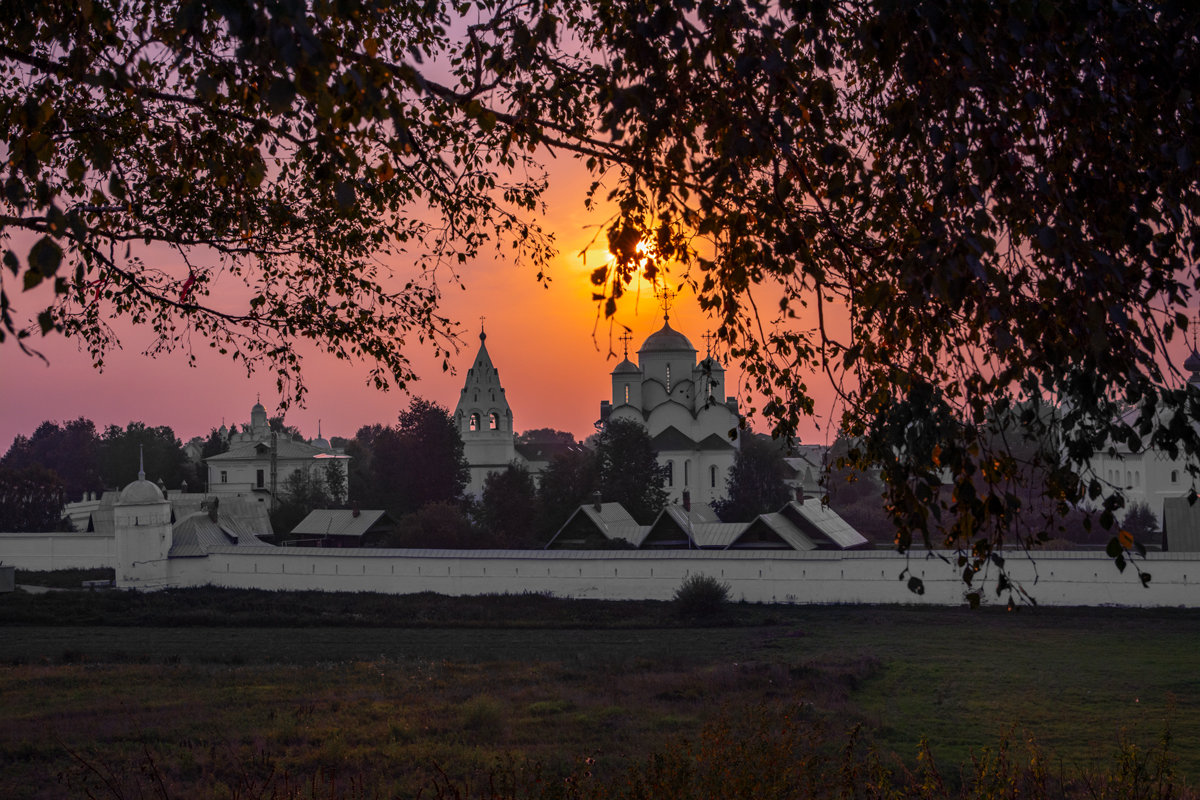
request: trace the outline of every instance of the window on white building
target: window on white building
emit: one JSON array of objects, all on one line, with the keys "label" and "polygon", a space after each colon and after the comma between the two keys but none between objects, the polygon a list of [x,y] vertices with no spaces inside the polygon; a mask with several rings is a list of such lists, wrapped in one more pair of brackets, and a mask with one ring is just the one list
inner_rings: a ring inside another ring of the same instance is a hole
[{"label": "window on white building", "polygon": [[220,473],[220,483],[227,483],[227,471],[222,470]]},{"label": "window on white building", "polygon": [[669,363],[666,367],[666,390],[669,394],[671,390],[671,377],[670,366]]},{"label": "window on white building", "polygon": [[480,430],[480,415],[477,413],[472,413],[470,417],[469,426],[469,430],[473,432]]},{"label": "window on white building", "polygon": [[684,465],[684,470],[683,483],[684,487],[690,486],[690,460],[685,460]]},{"label": "window on white building", "polygon": [[1170,474],[1170,479],[1171,483],[1177,483],[1178,479],[1178,471],[1172,470]]},{"label": "window on white building", "polygon": [[670,460],[667,463],[667,487],[674,487],[674,462]]},{"label": "window on white building", "polygon": [[493,412],[489,414],[489,430],[499,430],[499,417],[497,413]]},{"label": "window on white building", "polygon": [[714,466],[710,466],[710,488],[716,488],[717,484],[717,468]]},{"label": "window on white building", "polygon": [[257,469],[256,472],[256,488],[264,488],[265,482],[265,474],[263,469]]},{"label": "window on white building", "polygon": [[625,383],[624,390],[624,402],[627,403],[630,401],[630,385]]}]

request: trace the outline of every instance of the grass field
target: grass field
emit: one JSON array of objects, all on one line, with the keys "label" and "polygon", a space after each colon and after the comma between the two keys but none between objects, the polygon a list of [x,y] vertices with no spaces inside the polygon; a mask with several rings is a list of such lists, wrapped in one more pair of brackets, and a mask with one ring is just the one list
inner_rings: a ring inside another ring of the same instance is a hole
[{"label": "grass field", "polygon": [[[0,599],[0,797],[275,796],[336,796],[316,785],[336,781],[344,796],[455,796],[586,796],[563,776],[597,782],[666,768],[646,760],[654,753],[675,754],[679,764],[753,763],[746,741],[776,762],[808,749],[835,764],[850,728],[862,724],[861,754],[870,748],[894,775],[920,774],[922,738],[950,784],[968,783],[958,767],[1005,740],[1037,742],[1055,774],[1074,777],[1104,772],[1124,755],[1150,753],[1169,727],[1178,785],[1200,786],[1200,615],[1186,610],[1028,609],[1018,613],[921,608],[733,606],[713,620],[678,618],[665,603],[575,603],[538,598],[317,596],[196,590],[148,595],[70,592]],[[484,791],[496,775],[556,786],[559,794]],[[45,624],[55,614],[74,625]],[[485,781],[468,793],[461,783]]]}]

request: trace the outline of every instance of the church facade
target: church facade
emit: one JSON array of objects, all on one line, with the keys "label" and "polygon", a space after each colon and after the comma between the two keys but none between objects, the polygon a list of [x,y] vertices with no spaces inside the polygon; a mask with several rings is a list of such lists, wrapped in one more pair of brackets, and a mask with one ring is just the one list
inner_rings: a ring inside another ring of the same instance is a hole
[{"label": "church facade", "polygon": [[663,327],[648,337],[637,352],[638,363],[632,363],[627,353],[611,374],[612,397],[601,402],[600,415],[602,423],[612,419],[631,419],[643,425],[652,439],[660,461],[667,469],[667,489],[670,503],[681,503],[686,491],[692,504],[705,504],[724,497],[728,477],[737,455],[739,420],[736,398],[726,396],[725,370],[709,351],[703,359],[697,360],[697,350],[684,335],[670,326],[669,315],[664,315]]}]

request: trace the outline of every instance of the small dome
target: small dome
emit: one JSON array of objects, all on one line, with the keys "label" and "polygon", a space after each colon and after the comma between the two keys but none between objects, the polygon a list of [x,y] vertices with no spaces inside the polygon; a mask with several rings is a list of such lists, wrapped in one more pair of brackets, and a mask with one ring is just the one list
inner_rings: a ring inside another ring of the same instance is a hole
[{"label": "small dome", "polygon": [[718,372],[724,372],[724,369],[720,362],[713,357],[709,356],[699,362],[697,366],[701,371]]},{"label": "small dome", "polygon": [[664,327],[647,338],[638,353],[650,352],[696,352],[694,348],[686,336],[672,328],[668,322],[664,322]]},{"label": "small dome", "polygon": [[164,497],[158,486],[151,482],[142,478],[131,483],[124,488],[120,494],[117,504],[122,505],[141,505],[164,502]]},{"label": "small dome", "polygon": [[256,404],[252,408],[252,414],[257,413],[265,413],[265,408],[260,402],[256,402]]},{"label": "small dome", "polygon": [[627,358],[625,358],[621,363],[616,366],[612,372],[613,375],[621,374],[640,373],[641,369]]},{"label": "small dome", "polygon": [[330,445],[329,441],[319,436],[310,442],[312,446],[323,450],[330,450]]},{"label": "small dome", "polygon": [[1200,372],[1200,353],[1193,349],[1188,357],[1183,364],[1184,369],[1193,373]]}]

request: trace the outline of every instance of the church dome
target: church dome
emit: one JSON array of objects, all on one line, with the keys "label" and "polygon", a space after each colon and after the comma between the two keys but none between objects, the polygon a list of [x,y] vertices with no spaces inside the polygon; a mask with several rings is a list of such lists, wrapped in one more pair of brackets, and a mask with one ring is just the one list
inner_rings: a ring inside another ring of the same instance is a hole
[{"label": "church dome", "polygon": [[627,358],[625,358],[621,363],[616,366],[612,372],[613,375],[623,374],[640,373],[641,371],[639,367]]},{"label": "church dome", "polygon": [[1200,372],[1200,353],[1193,349],[1188,357],[1183,364],[1183,368],[1187,371],[1194,373]]},{"label": "church dome", "polygon": [[117,504],[122,505],[143,505],[164,502],[163,494],[159,487],[153,483],[141,477],[127,485],[120,494]]},{"label": "church dome", "polygon": [[638,353],[655,352],[696,352],[694,348],[686,336],[672,328],[668,322],[664,322],[663,327],[647,338]]}]

